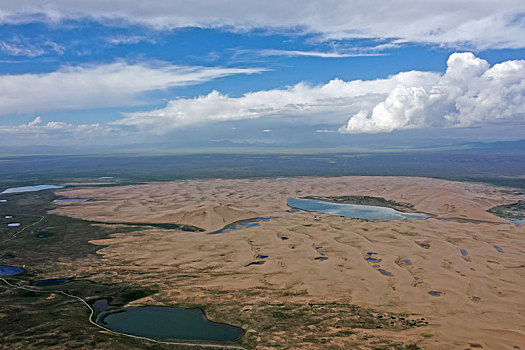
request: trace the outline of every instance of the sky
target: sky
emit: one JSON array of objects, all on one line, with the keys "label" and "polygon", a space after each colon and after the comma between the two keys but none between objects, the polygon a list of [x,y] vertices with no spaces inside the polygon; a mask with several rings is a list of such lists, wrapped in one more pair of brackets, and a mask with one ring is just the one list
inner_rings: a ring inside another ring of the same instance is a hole
[{"label": "sky", "polygon": [[512,0],[443,1],[333,0],[246,1],[242,0],[187,1],[85,0],[67,1],[3,0],[0,4],[0,147],[7,151],[25,148],[38,151],[47,149],[99,151],[126,150],[257,150],[408,148],[523,139],[525,127],[525,2]]}]

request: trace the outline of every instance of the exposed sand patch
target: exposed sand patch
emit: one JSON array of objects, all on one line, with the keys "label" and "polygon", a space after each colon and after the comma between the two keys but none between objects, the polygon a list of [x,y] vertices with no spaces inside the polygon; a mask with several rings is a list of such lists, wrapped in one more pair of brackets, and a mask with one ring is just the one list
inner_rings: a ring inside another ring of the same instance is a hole
[{"label": "exposed sand patch", "polygon": [[[101,275],[117,272],[119,268],[136,271],[136,282],[160,284],[162,299],[179,301],[183,295],[202,300],[215,297],[212,291],[232,292],[259,290],[267,291],[243,300],[251,304],[278,299],[287,302],[331,301],[361,305],[383,311],[412,313],[424,316],[432,325],[404,332],[408,338],[425,332],[435,336],[423,339],[423,347],[430,349],[464,349],[475,343],[490,349],[508,349],[525,344],[525,300],[523,296],[525,285],[525,268],[511,268],[525,263],[525,229],[516,227],[485,211],[494,206],[517,201],[525,196],[488,186],[422,178],[376,177],[343,177],[339,178],[293,178],[276,181],[272,179],[246,180],[200,180],[117,187],[65,189],[56,192],[61,196],[73,198],[93,198],[90,202],[58,207],[56,213],[90,220],[114,222],[169,222],[199,226],[210,232],[234,221],[261,216],[280,216],[258,226],[216,235],[152,229],[138,234],[122,234],[93,243],[108,246],[98,251],[103,257],[99,266],[84,267]],[[438,217],[420,221],[365,221],[306,212],[288,213],[286,202],[289,197],[306,196],[366,195],[413,204],[416,210],[432,214]],[[496,222],[501,224],[444,221],[437,218],[458,218]],[[182,273],[192,275],[191,282],[178,277]],[[255,261],[265,261],[260,265],[245,266]],[[429,291],[440,291],[441,296],[431,296]],[[381,274],[379,269],[392,273],[391,277]],[[296,292],[298,296],[287,296],[285,292]],[[367,261],[370,252],[376,261]],[[493,245],[500,247],[504,253],[499,252]],[[314,260],[320,256],[328,260]]]}]

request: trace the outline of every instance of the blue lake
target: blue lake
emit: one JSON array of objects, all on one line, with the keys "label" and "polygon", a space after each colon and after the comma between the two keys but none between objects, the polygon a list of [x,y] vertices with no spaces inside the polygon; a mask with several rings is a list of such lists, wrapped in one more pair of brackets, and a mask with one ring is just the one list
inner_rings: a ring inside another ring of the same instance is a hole
[{"label": "blue lake", "polygon": [[338,203],[334,203],[318,200],[295,198],[290,198],[288,201],[288,206],[292,208],[296,208],[307,211],[324,213],[332,215],[373,220],[421,220],[429,218],[430,215],[422,213],[404,213],[391,208],[376,206]]},{"label": "blue lake", "polygon": [[120,310],[104,312],[98,317],[97,322],[114,331],[141,336],[170,339],[189,340],[216,341],[234,341],[241,338],[245,332],[240,328],[225,324],[213,322],[208,320],[200,309],[190,309],[150,306],[142,307],[128,307]]},{"label": "blue lake", "polygon": [[50,189],[60,189],[65,187],[66,186],[48,185],[36,185],[34,186],[27,186],[19,187],[9,188],[0,193],[3,193],[1,194],[18,193],[31,192]]},{"label": "blue lake", "polygon": [[3,277],[16,275],[22,273],[24,270],[22,268],[18,267],[6,266],[0,265],[0,277]]}]

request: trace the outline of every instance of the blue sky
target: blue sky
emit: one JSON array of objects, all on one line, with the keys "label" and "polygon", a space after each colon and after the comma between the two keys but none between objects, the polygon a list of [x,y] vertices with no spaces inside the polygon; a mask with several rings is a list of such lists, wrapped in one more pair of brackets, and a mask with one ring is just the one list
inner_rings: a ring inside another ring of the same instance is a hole
[{"label": "blue sky", "polygon": [[224,148],[322,149],[335,148],[414,147],[523,138],[525,119],[525,6],[518,1],[449,2],[439,6],[432,2],[342,1],[265,2],[215,1],[210,9],[210,2],[152,1],[146,6],[139,1],[77,1],[73,7],[68,1],[41,2],[24,0],[7,1],[0,8],[0,146],[14,147],[40,145],[62,147],[148,145],[170,150]]}]

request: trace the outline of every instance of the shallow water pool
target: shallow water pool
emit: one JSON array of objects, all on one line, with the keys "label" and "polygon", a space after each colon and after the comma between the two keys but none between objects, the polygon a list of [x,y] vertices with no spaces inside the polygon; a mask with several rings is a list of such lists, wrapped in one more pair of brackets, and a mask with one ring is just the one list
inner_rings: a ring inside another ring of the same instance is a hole
[{"label": "shallow water pool", "polygon": [[288,201],[288,207],[314,212],[318,212],[332,215],[372,220],[423,220],[429,218],[430,215],[422,213],[404,213],[391,208],[376,206],[351,204],[335,203],[319,200],[296,198],[290,198]]}]

